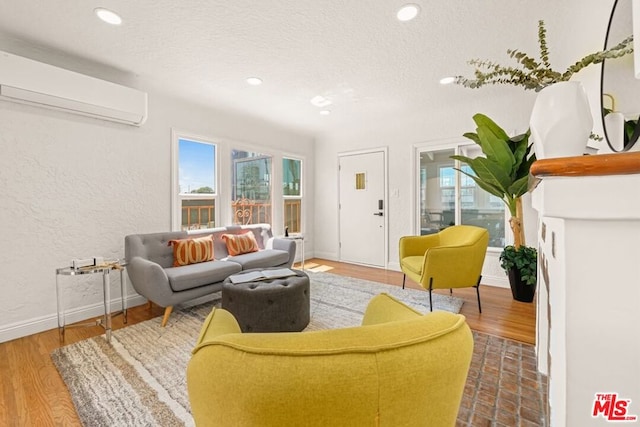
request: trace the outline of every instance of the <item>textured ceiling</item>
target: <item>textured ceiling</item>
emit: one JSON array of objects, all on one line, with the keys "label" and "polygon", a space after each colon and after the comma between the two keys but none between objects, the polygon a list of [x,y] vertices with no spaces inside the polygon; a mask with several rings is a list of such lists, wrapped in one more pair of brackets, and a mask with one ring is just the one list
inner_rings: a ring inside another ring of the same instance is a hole
[{"label": "textured ceiling", "polygon": [[[141,87],[158,89],[214,107],[242,112],[312,136],[396,117],[430,111],[444,104],[459,102],[469,90],[454,86],[440,86],[440,77],[471,72],[465,61],[474,57],[505,58],[506,47],[534,48],[537,16],[533,16],[524,5],[541,3],[507,0],[413,1],[421,6],[421,14],[413,21],[402,23],[394,17],[403,1],[339,0],[232,0],[228,1],[182,0],[131,1],[127,0],[0,0],[0,49],[97,75],[115,73]],[[121,27],[107,26],[94,16],[93,9],[100,6],[117,11],[125,20]],[[320,94],[333,101],[331,116],[322,116],[309,100]],[[250,76],[262,77],[264,84],[257,87],[248,86],[244,79]]]}]

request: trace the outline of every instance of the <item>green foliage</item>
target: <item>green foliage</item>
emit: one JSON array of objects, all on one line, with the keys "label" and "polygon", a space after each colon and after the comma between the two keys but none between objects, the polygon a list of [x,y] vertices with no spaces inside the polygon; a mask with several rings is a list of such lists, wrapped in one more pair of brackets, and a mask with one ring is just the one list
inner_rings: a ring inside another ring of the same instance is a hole
[{"label": "green foliage", "polygon": [[464,136],[472,140],[481,147],[482,151],[486,157],[471,158],[464,156],[452,156],[450,157],[468,165],[474,173],[472,175],[460,169],[456,170],[469,176],[477,183],[479,187],[502,200],[508,207],[512,216],[516,217],[516,200],[527,192],[530,166],[536,159],[529,141],[530,132],[513,137],[509,137],[504,130],[488,117],[482,114],[477,114],[472,117],[477,126],[476,133],[465,133]]},{"label": "green foliage", "polygon": [[474,74],[475,78],[471,79],[460,76],[456,76],[456,84],[471,88],[477,88],[490,84],[503,84],[521,86],[526,90],[533,90],[538,91],[551,84],[562,81],[567,81],[576,73],[588,66],[601,63],[606,59],[618,58],[633,52],[633,36],[628,37],[618,44],[609,49],[590,54],[570,66],[563,72],[553,70],[549,61],[549,52],[546,39],[546,30],[544,26],[544,21],[540,20],[538,24],[538,40],[540,60],[537,60],[527,53],[514,49],[507,50],[509,57],[515,59],[517,66],[505,66],[486,60],[473,59],[467,62],[475,68]]},{"label": "green foliage", "polygon": [[516,249],[515,247],[510,245],[511,246],[506,246],[500,256],[501,267],[507,272],[514,268],[519,271],[522,281],[528,285],[535,285],[537,281],[537,249],[523,245]]},{"label": "green foliage", "polygon": [[206,186],[195,189],[190,192],[193,194],[213,194],[214,192],[215,191],[211,188],[212,187]]}]

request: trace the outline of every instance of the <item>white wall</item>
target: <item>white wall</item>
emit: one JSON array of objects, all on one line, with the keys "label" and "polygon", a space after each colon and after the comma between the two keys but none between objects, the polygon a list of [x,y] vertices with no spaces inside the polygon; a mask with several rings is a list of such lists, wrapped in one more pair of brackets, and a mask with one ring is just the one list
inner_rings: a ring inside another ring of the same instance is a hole
[{"label": "white wall", "polygon": [[[434,105],[433,110],[418,112],[409,117],[394,117],[374,123],[357,124],[343,131],[318,137],[316,148],[316,196],[324,202],[317,205],[316,218],[323,219],[316,222],[315,255],[339,260],[337,204],[337,153],[344,151],[389,146],[389,189],[399,189],[399,197],[389,199],[389,269],[399,269],[397,241],[401,236],[415,233],[411,212],[415,207],[412,190],[412,147],[416,144],[436,144],[460,138],[463,133],[476,129],[471,117],[478,112],[486,114],[512,134],[526,130],[536,93],[513,87],[485,87],[475,90],[452,86],[448,88],[451,92],[453,102],[449,105]],[[518,48],[537,55],[536,32],[530,30],[538,19],[545,20],[552,65],[558,69],[564,69],[585,55],[602,49],[612,0],[603,2],[595,0],[584,1],[572,0],[568,2],[537,2],[535,14],[528,10],[523,14],[513,11],[512,22],[505,23],[522,29],[526,28],[527,32],[516,30],[508,32],[509,39],[502,37],[486,41],[487,49],[495,49],[496,45],[505,47],[499,51],[504,53],[507,48]],[[588,92],[594,116],[594,132],[602,134],[599,116],[599,65],[584,70],[573,78],[583,81]],[[498,252],[489,252],[483,273],[483,283],[507,287],[508,281],[498,263]],[[536,246],[537,213],[531,208],[530,197],[525,197],[525,226],[528,246]],[[502,56],[486,58],[507,64],[509,60],[505,52]],[[487,57],[483,52],[475,52],[465,59]],[[469,74],[470,67],[451,71],[460,74]],[[460,55],[461,51],[453,50],[448,55]],[[438,90],[436,81],[432,90]],[[461,97],[459,91],[465,92]]]},{"label": "white wall", "polygon": [[[454,109],[440,109],[411,117],[399,118],[376,124],[370,123],[359,132],[349,130],[341,134],[327,135],[318,138],[315,151],[316,177],[316,197],[324,202],[316,207],[315,255],[330,259],[339,259],[338,241],[337,190],[337,154],[346,151],[385,146],[389,148],[389,186],[391,195],[398,188],[398,197],[391,196],[388,202],[389,228],[389,268],[398,270],[398,241],[401,236],[415,234],[412,211],[415,207],[413,179],[414,146],[442,145],[443,141],[460,140],[463,133],[476,130],[472,118],[473,114],[480,112],[487,114],[510,131],[521,130],[528,128],[529,113],[536,94],[513,90],[487,88],[480,91],[465,90],[459,87],[451,87],[451,91],[464,91],[466,99]],[[497,264],[497,252],[488,256],[493,260],[485,275],[494,276],[497,280],[484,282],[506,286],[504,275]],[[481,102],[489,93],[491,102]]]},{"label": "white wall", "polygon": [[[221,166],[230,158],[231,141],[240,141],[243,147],[254,147],[277,156],[283,153],[303,157],[306,174],[305,218],[311,225],[313,218],[313,138],[277,128],[267,123],[238,115],[220,112],[150,93],[148,122],[138,128],[0,100],[0,223],[3,239],[0,275],[2,294],[0,305],[0,342],[56,327],[55,268],[69,265],[71,259],[98,256],[122,259],[125,234],[170,230],[171,127],[219,141]],[[66,307],[78,312],[70,318],[76,320],[99,314],[102,288],[100,277],[96,275],[88,278],[62,278],[69,288],[65,299]],[[113,296],[118,295],[118,275],[112,274]],[[221,184],[221,197],[228,197],[229,186]],[[274,223],[274,233],[283,232],[282,228]],[[144,301],[139,297],[130,302],[135,304]]]},{"label": "white wall", "polygon": [[[242,141],[247,145],[304,157],[307,182],[305,195],[306,247],[308,254],[331,259],[338,259],[337,175],[337,153],[345,151],[387,146],[389,150],[389,189],[398,189],[398,196],[389,199],[389,266],[397,265],[397,242],[400,236],[412,233],[412,147],[416,144],[438,144],[475,128],[471,118],[477,112],[485,113],[512,132],[525,130],[536,94],[515,88],[493,87],[472,90],[454,86],[444,89],[452,92],[451,103],[403,117],[386,116],[377,122],[355,123],[339,132],[319,136],[315,145],[312,139],[239,114],[224,113],[150,93],[150,117],[141,129],[0,101],[0,225],[4,242],[1,255],[0,283],[4,291],[0,309],[0,341],[55,326],[55,267],[67,265],[72,258],[96,255],[118,258],[123,256],[123,238],[126,233],[165,230],[170,228],[170,127],[208,137]],[[476,51],[478,45],[486,45],[488,51],[502,53],[509,47],[528,49],[535,45],[535,34],[529,31],[537,19],[546,19],[553,64],[560,68],[602,47],[611,0],[553,2],[546,0],[536,3],[535,14],[526,8],[513,8],[509,25],[528,31],[507,31],[504,15],[494,17],[502,23],[493,40],[476,41],[473,53],[452,49],[447,55],[457,55],[462,65],[467,58],[488,56],[504,62],[505,57]],[[98,309],[100,286],[96,279],[78,281],[67,305],[77,308],[93,305]],[[597,114],[599,67],[593,67],[578,75],[585,83]],[[497,263],[497,254],[490,254],[487,267],[489,276],[502,274]],[[475,38],[475,30],[461,28],[461,36]],[[106,78],[112,70],[100,68],[97,77]],[[482,20],[480,35],[490,33]],[[467,73],[470,68],[462,68],[451,73]],[[228,152],[229,146],[222,144],[221,154]]]}]

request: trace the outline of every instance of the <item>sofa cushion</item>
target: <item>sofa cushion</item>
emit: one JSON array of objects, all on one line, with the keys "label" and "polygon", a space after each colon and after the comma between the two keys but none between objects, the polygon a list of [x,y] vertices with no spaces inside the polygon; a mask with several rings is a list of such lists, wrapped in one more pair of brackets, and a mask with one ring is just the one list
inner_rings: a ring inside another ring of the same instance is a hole
[{"label": "sofa cushion", "polygon": [[177,267],[171,267],[165,269],[171,289],[175,292],[182,291],[222,281],[230,275],[240,272],[242,268],[238,263],[232,262],[215,260],[206,262]]},{"label": "sofa cushion", "polygon": [[249,232],[246,232],[241,234],[224,234],[222,237],[226,244],[229,255],[233,256],[255,252],[259,250],[256,240],[253,233]]},{"label": "sofa cushion", "polygon": [[266,250],[228,257],[227,260],[240,264],[242,266],[243,270],[257,268],[263,268],[274,267],[286,264],[289,260],[289,254],[287,251],[275,249]]},{"label": "sofa cushion", "polygon": [[191,264],[199,263],[214,260],[214,252],[213,239],[211,235],[205,237],[182,239],[175,239],[168,242],[173,248],[173,267],[184,266]]},{"label": "sofa cushion", "polygon": [[222,237],[225,234],[231,234],[235,235],[249,232],[253,234],[256,240],[259,250],[265,249],[270,242],[273,236],[269,224],[253,224],[249,225],[237,225],[207,229],[191,230],[184,232],[184,236],[172,237],[173,238],[183,238],[187,236],[194,237],[201,237],[207,235],[212,235],[214,242],[214,249],[215,259],[224,259],[229,256],[226,244]]},{"label": "sofa cushion", "polygon": [[267,242],[272,236],[270,226],[269,224],[252,224],[248,225],[234,225],[226,227],[226,234],[241,234],[249,232],[253,233],[257,243],[259,249],[265,249]]}]

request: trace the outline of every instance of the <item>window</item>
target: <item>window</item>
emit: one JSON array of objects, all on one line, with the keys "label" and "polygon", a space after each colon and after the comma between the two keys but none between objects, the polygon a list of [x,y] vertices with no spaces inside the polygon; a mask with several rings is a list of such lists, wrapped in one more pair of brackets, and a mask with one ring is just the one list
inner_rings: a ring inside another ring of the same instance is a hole
[{"label": "window", "polygon": [[272,211],[271,194],[271,172],[272,161],[271,156],[257,153],[238,150],[232,150],[232,200],[233,224],[247,224],[266,223],[271,224]]},{"label": "window", "polygon": [[461,168],[464,172],[473,173],[468,165],[458,165],[450,157],[459,150],[469,157],[476,157],[483,154],[478,146],[464,146],[454,148],[420,152],[419,178],[420,234],[430,234],[454,224],[463,224],[476,225],[488,229],[490,234],[490,247],[503,247],[505,243],[505,211],[504,204],[496,197],[481,189],[472,178],[457,171],[456,168]]},{"label": "window", "polygon": [[216,144],[200,139],[174,134],[173,141],[174,148],[173,183],[173,192],[172,203],[173,209],[172,222],[174,230],[186,230],[216,227],[217,169]]},{"label": "window", "polygon": [[302,175],[302,161],[298,159],[286,158],[282,159],[282,180],[284,204],[284,227],[291,233],[302,233],[302,183],[301,179]]},{"label": "window", "polygon": [[[451,166],[440,167],[439,175],[440,177],[440,185],[442,197],[442,204],[453,208],[455,203],[455,192],[457,171]],[[460,194],[462,207],[471,207],[474,205],[475,197],[475,191],[476,183],[472,178],[463,174],[460,177],[461,183]],[[468,173],[472,173],[471,168],[467,165],[462,165],[461,170]]]}]

